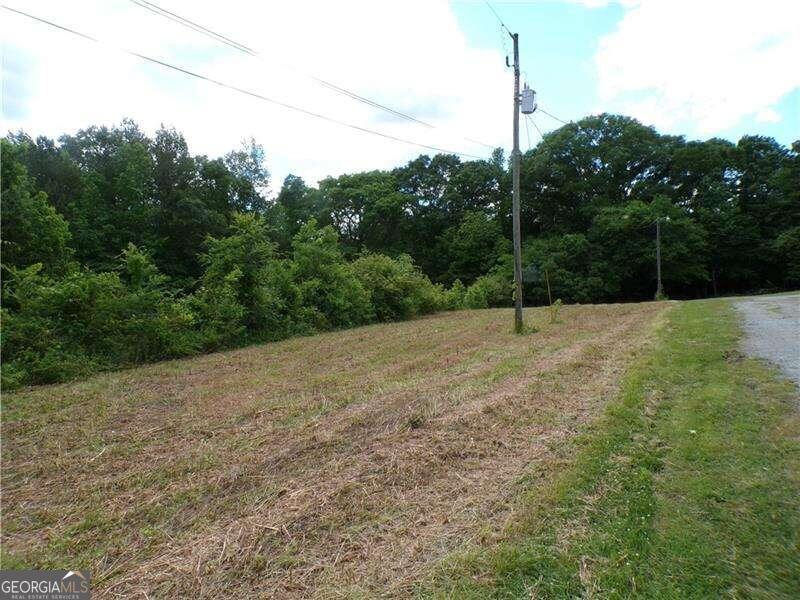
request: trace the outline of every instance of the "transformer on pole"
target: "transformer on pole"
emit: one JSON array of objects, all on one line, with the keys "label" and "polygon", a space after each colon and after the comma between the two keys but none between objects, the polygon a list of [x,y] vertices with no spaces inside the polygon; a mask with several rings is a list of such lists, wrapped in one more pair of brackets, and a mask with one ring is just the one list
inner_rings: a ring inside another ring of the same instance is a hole
[{"label": "transformer on pole", "polygon": [[520,95],[520,109],[523,114],[531,114],[535,112],[537,107],[535,90],[530,89],[526,83]]}]

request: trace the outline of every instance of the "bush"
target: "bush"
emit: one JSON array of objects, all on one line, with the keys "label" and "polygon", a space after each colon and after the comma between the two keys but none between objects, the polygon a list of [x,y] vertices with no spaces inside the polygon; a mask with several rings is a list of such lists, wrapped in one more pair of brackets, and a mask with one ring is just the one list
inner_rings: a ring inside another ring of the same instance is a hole
[{"label": "bush", "polygon": [[465,307],[466,288],[459,278],[457,279],[449,289],[441,291],[441,310],[458,310]]},{"label": "bush", "polygon": [[183,298],[169,288],[169,279],[159,272],[148,253],[131,244],[120,254],[113,272],[73,271],[59,278],[47,273],[40,262],[25,268],[9,268],[3,291],[2,384],[7,388],[28,384],[51,383],[85,376],[99,370],[232,347],[249,341],[276,340],[300,333],[362,324],[375,320],[400,320],[439,310],[499,304],[510,289],[499,274],[481,278],[467,291],[459,280],[449,289],[434,284],[418,270],[408,255],[393,258],[379,254],[364,254],[349,265],[342,256],[336,232],[330,227],[318,228],[313,221],[303,226],[293,240],[293,260],[277,258],[259,217],[242,215],[232,223],[230,236],[208,239],[208,251],[201,259],[205,268],[198,289]]},{"label": "bush", "polygon": [[41,263],[22,269],[11,269],[5,292],[6,304],[13,307],[14,311],[4,311],[2,349],[5,368],[3,372],[4,384],[10,386],[27,383],[49,383],[84,376],[99,369],[192,354],[200,347],[193,329],[195,317],[187,302],[178,301],[161,287],[165,281],[152,264],[147,254],[130,245],[123,253],[119,272],[96,273],[76,272],[56,280],[43,275]]},{"label": "bush", "polygon": [[366,253],[352,263],[351,268],[363,287],[369,292],[376,317],[380,321],[395,321],[438,310],[444,302],[442,298],[443,290],[433,285],[428,278],[417,269],[408,255],[402,255],[396,259],[380,254],[372,254]]},{"label": "bush", "polygon": [[502,306],[508,306],[512,299],[512,284],[506,277],[499,273],[492,273],[478,278],[466,291],[464,297],[464,307],[475,309]]},{"label": "bush", "polygon": [[235,215],[229,235],[219,238],[209,237],[206,242],[207,252],[201,256],[201,263],[204,267],[204,272],[201,278],[201,285],[210,295],[203,295],[207,301],[214,302],[213,294],[218,293],[225,298],[232,290],[238,303],[244,310],[242,317],[246,330],[254,334],[267,330],[270,324],[263,319],[263,297],[264,273],[275,259],[274,254],[274,245],[269,241],[265,224],[257,216],[249,214],[243,215]]},{"label": "bush", "polygon": [[199,350],[199,340],[194,328],[196,317],[187,301],[178,299],[165,288],[167,278],[160,273],[149,255],[131,243],[122,253],[121,274],[126,287],[119,299],[119,330],[117,337],[126,346],[115,354],[125,363],[138,363],[193,354]]},{"label": "bush", "polygon": [[549,322],[552,324],[558,322],[558,317],[562,306],[562,302],[560,298],[554,301],[548,308],[549,314]]},{"label": "bush", "polygon": [[187,302],[198,318],[199,336],[202,347],[206,350],[214,350],[230,346],[239,341],[243,336],[245,329],[243,321],[246,310],[238,301],[237,286],[238,282],[241,277],[241,271],[234,269],[221,280],[216,282],[212,286],[200,288],[196,293],[188,298]]},{"label": "bush", "polygon": [[293,277],[298,287],[302,304],[306,309],[307,318],[311,318],[315,328],[323,329],[349,327],[369,322],[374,319],[374,312],[369,293],[342,256],[336,231],[330,226],[319,228],[313,219],[300,228],[293,240]]},{"label": "bush", "polygon": [[[524,296],[526,301],[541,304],[549,303],[556,294],[567,302],[587,302],[604,296],[605,290],[604,285],[613,286],[612,278],[608,276],[596,277],[592,270],[599,266],[593,258],[592,246],[583,234],[563,234],[565,235],[526,240],[523,255],[523,269],[525,281]],[[551,285],[548,293],[548,279]]]},{"label": "bush", "polygon": [[12,312],[2,309],[2,389],[12,389],[21,385],[54,383],[88,375],[102,366],[79,346],[59,338],[55,325],[50,319]]}]

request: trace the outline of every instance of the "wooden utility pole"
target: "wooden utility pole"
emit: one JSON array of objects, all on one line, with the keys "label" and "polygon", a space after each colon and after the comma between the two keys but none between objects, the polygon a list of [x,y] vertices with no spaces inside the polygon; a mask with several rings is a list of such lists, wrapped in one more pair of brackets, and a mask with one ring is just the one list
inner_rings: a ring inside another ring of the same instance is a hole
[{"label": "wooden utility pole", "polygon": [[520,78],[518,34],[511,34],[513,42],[514,70],[513,127],[512,172],[512,224],[514,259],[515,301],[515,316],[514,329],[516,333],[522,333],[524,328],[522,308],[523,304],[522,289],[520,206],[520,160],[519,137],[520,91]]},{"label": "wooden utility pole", "polygon": [[656,249],[657,271],[657,290],[655,299],[659,300],[663,298],[663,290],[661,274],[661,248],[660,223],[661,219],[660,217],[656,219]]}]

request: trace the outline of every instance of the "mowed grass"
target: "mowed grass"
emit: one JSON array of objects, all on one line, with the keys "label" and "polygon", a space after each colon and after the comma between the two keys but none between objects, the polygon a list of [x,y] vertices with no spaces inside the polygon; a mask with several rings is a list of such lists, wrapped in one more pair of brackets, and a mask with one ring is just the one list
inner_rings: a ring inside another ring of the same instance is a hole
[{"label": "mowed grass", "polygon": [[421,590],[423,596],[455,598],[633,598],[676,599],[699,598],[800,598],[800,397],[796,388],[762,363],[742,357],[737,350],[740,332],[729,301],[682,302],[669,313],[654,350],[636,362],[626,377],[619,396],[586,434],[564,443],[565,471],[549,485],[526,484],[517,497],[516,513],[504,533],[488,543],[475,544],[451,555]]},{"label": "mowed grass", "polygon": [[526,310],[526,318],[540,330],[520,337],[511,333],[511,310],[462,311],[396,324],[377,325],[101,375],[83,382],[21,390],[4,396],[2,411],[2,568],[89,568],[97,597],[409,597],[441,560],[466,545],[486,543],[504,532],[521,493],[538,485],[547,486],[569,461],[562,449],[604,410],[629,362],[644,350],[669,303],[564,307],[559,323],[549,324],[545,310]]}]

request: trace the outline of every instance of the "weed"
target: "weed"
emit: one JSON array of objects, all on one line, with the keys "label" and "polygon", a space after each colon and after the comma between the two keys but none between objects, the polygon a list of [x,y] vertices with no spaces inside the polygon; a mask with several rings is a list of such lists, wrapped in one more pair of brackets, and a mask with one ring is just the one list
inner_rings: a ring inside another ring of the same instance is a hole
[{"label": "weed", "polygon": [[548,307],[549,317],[549,322],[552,324],[559,322],[558,319],[559,313],[562,306],[562,302],[561,299],[557,299]]}]

